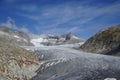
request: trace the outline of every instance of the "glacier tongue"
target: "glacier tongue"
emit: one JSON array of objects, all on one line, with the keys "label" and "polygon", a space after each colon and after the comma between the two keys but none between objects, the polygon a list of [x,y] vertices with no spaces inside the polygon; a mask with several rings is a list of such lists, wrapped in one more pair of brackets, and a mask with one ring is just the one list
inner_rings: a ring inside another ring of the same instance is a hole
[{"label": "glacier tongue", "polygon": [[[40,47],[24,47],[24,48],[34,52],[38,57],[41,63],[42,63],[40,67],[37,71],[38,74],[34,77],[33,76],[32,80],[115,80],[120,79],[120,61],[119,63],[120,59],[119,57],[106,56],[104,55],[94,54],[86,53],[79,50],[76,50],[69,47],[57,46],[44,46]],[[110,78],[111,77],[113,78]]]}]

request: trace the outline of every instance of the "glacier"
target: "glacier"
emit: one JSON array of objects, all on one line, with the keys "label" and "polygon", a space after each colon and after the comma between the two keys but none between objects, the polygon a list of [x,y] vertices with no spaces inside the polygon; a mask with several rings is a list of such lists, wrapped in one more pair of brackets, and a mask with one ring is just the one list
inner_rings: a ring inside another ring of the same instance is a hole
[{"label": "glacier", "polygon": [[57,46],[46,46],[38,47],[30,46],[32,47],[24,46],[24,48],[34,53],[38,57],[41,64],[40,68],[36,71],[37,73],[38,74],[31,79],[32,80],[119,80],[120,78],[120,58],[118,57],[109,56],[97,54],[93,54],[84,52],[80,50],[75,49],[72,47],[78,47],[78,45],[61,45]]}]

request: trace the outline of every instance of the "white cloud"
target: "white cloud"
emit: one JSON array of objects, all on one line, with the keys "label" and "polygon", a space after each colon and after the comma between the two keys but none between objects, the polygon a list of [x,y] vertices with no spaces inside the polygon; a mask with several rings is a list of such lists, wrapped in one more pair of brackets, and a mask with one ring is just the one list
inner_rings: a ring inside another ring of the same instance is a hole
[{"label": "white cloud", "polygon": [[34,10],[39,13],[40,13],[41,10],[41,14],[34,15],[32,14],[33,15],[29,14],[18,14],[25,17],[26,17],[30,19],[35,20],[39,22],[42,20],[46,20],[50,19],[55,21],[57,21],[53,23],[55,24],[59,24],[57,25],[64,23],[65,23],[71,20],[78,19],[80,20],[78,20],[80,25],[81,24],[87,23],[87,22],[92,20],[95,19],[95,18],[100,16],[103,15],[111,14],[112,15],[118,12],[119,11],[120,13],[119,6],[120,8],[120,3],[116,3],[108,6],[99,7],[95,6],[97,7],[90,7],[90,6],[88,7],[80,5],[75,6],[69,5],[59,5],[55,7],[51,7],[40,9],[35,6],[36,5],[31,5],[31,7],[27,6],[29,7],[26,6],[26,8],[24,5],[23,9],[30,11],[28,10]]},{"label": "white cloud", "polygon": [[18,1],[19,0],[5,0],[5,2],[10,3],[14,3]]},{"label": "white cloud", "polygon": [[9,17],[8,18],[7,22],[3,23],[0,24],[0,26],[11,28],[16,28],[15,22]]},{"label": "white cloud", "polygon": [[20,29],[20,31],[24,32],[25,33],[29,33],[29,30],[24,26],[23,25]]},{"label": "white cloud", "polygon": [[18,15],[29,18],[29,19],[36,20],[38,21],[40,18],[41,17],[36,15],[32,15],[26,14],[18,13]]},{"label": "white cloud", "polygon": [[77,27],[73,27],[69,29],[65,32],[69,32],[67,33],[71,32],[74,32],[78,30],[80,28]]},{"label": "white cloud", "polygon": [[[37,10],[37,6],[35,5],[24,5],[20,6],[20,9],[25,11],[32,12]],[[19,8],[19,7],[18,6],[18,8]]]},{"label": "white cloud", "polygon": [[[23,16],[32,20],[36,21],[38,24],[35,25],[37,30],[35,31],[40,30],[42,30],[44,32],[49,33],[53,32],[55,35],[55,33],[59,34],[57,33],[62,33],[67,31],[71,32],[80,31],[77,29],[80,29],[81,25],[87,24],[92,21],[99,17],[110,16],[116,16],[117,13],[117,16],[120,12],[119,7],[120,9],[120,3],[116,3],[118,2],[109,5],[101,6],[102,7],[98,6],[85,6],[80,4],[85,4],[86,2],[79,4],[78,6],[78,4],[74,6],[74,5],[68,3],[67,5],[65,4],[53,6],[48,7],[44,7],[40,8],[40,9],[36,6],[34,10],[35,10],[35,14],[21,14],[21,13],[18,15]],[[61,28],[61,26],[66,26],[63,28]],[[91,27],[93,25],[89,25],[90,28]],[[97,25],[101,25],[99,24],[97,23]],[[26,10],[27,12],[27,7]],[[74,27],[77,26],[79,27]],[[37,11],[37,15],[36,13]],[[94,24],[96,24],[95,22]],[[87,26],[83,26],[85,27]],[[83,28],[85,29],[87,28]],[[29,12],[29,9],[28,10]]]},{"label": "white cloud", "polygon": [[[75,33],[80,32],[83,30],[78,27],[70,27],[72,28],[67,27],[59,28],[61,27],[58,28],[54,28],[44,29],[40,32],[43,34],[47,34],[58,35],[67,33],[71,32],[75,34]],[[37,30],[40,31],[41,29],[42,28],[38,28],[37,26]]]},{"label": "white cloud", "polygon": [[7,27],[11,29],[21,31],[27,33],[29,33],[29,31],[26,27],[25,25],[21,26],[21,27],[16,25],[14,20],[10,17],[8,17],[8,20],[4,23],[0,23],[0,27]]}]

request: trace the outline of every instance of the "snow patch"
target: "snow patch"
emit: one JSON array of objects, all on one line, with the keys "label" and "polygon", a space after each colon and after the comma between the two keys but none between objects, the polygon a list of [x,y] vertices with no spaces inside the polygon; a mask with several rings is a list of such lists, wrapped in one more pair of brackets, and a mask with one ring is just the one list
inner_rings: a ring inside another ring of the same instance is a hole
[{"label": "snow patch", "polygon": [[0,31],[0,34],[4,35],[8,35],[8,34],[2,31]]},{"label": "snow patch", "polygon": [[77,44],[82,45],[86,42],[81,42]]},{"label": "snow patch", "polygon": [[22,39],[26,42],[29,42],[25,39]]},{"label": "snow patch", "polygon": [[118,80],[115,78],[105,78],[107,79],[103,79],[106,80]]},{"label": "snow patch", "polygon": [[19,36],[15,35],[13,36],[16,38],[21,38]]},{"label": "snow patch", "polygon": [[33,39],[32,38],[31,43],[35,45],[33,46],[39,47],[44,46],[40,43],[45,42],[47,42],[49,40],[41,38],[36,38],[38,39]]},{"label": "snow patch", "polygon": [[80,39],[78,37],[74,36],[72,37],[75,39]]},{"label": "snow patch", "polygon": [[60,63],[68,61],[67,60],[63,58],[59,59],[54,59],[46,61],[45,60],[46,65],[45,63],[45,68],[55,65],[59,64]]}]

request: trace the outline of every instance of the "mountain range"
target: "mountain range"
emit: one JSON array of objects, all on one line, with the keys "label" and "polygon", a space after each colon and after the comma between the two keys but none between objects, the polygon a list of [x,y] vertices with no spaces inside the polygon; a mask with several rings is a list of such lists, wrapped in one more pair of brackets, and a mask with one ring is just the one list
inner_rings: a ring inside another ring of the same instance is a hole
[{"label": "mountain range", "polygon": [[51,35],[47,34],[37,35],[32,35],[31,38],[31,43],[32,43],[36,46],[42,46],[43,45],[48,46],[57,45],[68,44],[72,44],[77,43],[84,42],[84,40],[77,37],[71,33],[67,33],[69,34],[65,34],[58,36]]}]

